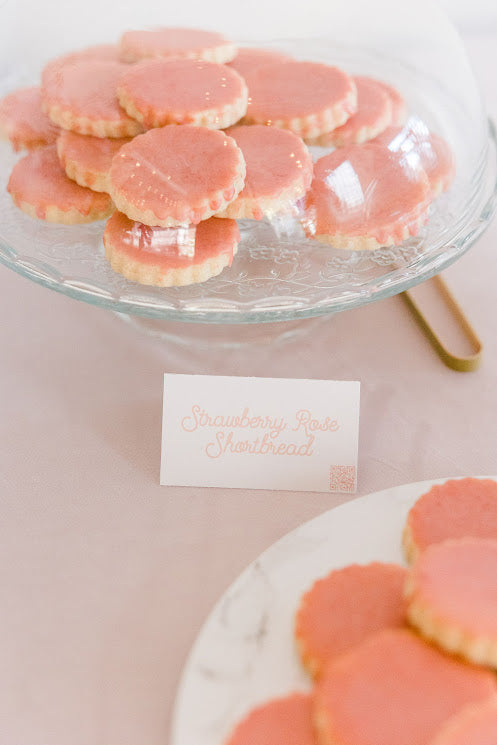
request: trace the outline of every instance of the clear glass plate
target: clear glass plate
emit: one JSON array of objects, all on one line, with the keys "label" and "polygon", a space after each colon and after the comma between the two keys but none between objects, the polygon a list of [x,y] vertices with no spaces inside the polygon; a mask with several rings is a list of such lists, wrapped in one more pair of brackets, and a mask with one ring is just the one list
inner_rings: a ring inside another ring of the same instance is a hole
[{"label": "clear glass plate", "polygon": [[[494,125],[487,124],[460,41],[453,44],[460,69],[451,68],[451,76],[426,62],[422,69],[411,61],[420,58],[416,47],[394,57],[371,48],[316,39],[302,39],[270,44],[301,59],[325,61],[342,67],[352,74],[365,73],[395,85],[404,94],[410,110],[449,141],[456,157],[457,177],[450,190],[431,205],[429,220],[419,235],[396,247],[374,251],[345,251],[306,238],[298,221],[292,218],[240,222],[242,239],[231,269],[202,284],[179,288],[148,287],[127,280],[112,271],[105,258],[102,241],[103,223],[69,227],[49,224],[26,217],[13,204],[5,188],[11,168],[19,157],[13,154],[6,143],[0,143],[0,262],[26,277],[71,297],[122,313],[164,320],[237,324],[289,320],[338,312],[395,294],[441,271],[465,252],[484,230],[495,210],[497,190],[497,145]],[[0,82],[0,95],[16,87],[36,81],[43,62],[15,74],[9,67]],[[325,152],[314,148],[316,158]],[[458,86],[451,85],[457,76]]]}]

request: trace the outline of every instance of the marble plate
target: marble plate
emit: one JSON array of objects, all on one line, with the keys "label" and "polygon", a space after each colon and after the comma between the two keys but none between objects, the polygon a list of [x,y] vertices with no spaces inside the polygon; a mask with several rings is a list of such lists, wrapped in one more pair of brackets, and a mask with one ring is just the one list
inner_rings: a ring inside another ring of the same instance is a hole
[{"label": "marble plate", "polygon": [[350,563],[365,563],[375,560],[404,563],[401,547],[401,535],[407,513],[418,497],[434,485],[447,479],[408,484],[375,493],[346,503],[304,524],[275,543],[242,573],[217,603],[199,634],[185,666],[176,701],[170,745],[222,745],[236,722],[258,703],[294,690],[308,690],[310,684],[299,663],[293,643],[294,616],[301,594],[318,578],[333,569]]}]

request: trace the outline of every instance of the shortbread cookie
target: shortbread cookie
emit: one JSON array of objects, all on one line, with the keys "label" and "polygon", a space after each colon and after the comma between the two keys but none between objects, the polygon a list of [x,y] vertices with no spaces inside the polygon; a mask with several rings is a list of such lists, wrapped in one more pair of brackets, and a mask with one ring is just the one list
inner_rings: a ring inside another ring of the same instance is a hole
[{"label": "shortbread cookie", "polygon": [[391,122],[392,126],[399,126],[404,124],[407,118],[408,110],[406,101],[397,89],[381,80],[375,79],[376,84],[380,86],[387,94],[390,100],[392,108],[392,120]]},{"label": "shortbread cookie", "polygon": [[174,28],[167,27],[148,30],[134,30],[125,32],[122,36],[120,42],[120,54],[122,62],[135,62],[146,58],[157,57],[174,57],[198,59],[220,63],[226,63],[234,58],[237,50],[235,45],[230,41],[224,38],[220,33],[190,28]]},{"label": "shortbread cookie", "polygon": [[316,745],[311,716],[312,709],[311,696],[303,693],[293,693],[283,698],[275,699],[261,705],[250,712],[247,717],[240,722],[229,737],[224,745]]},{"label": "shortbread cookie", "polygon": [[497,539],[497,482],[490,479],[467,478],[452,480],[434,486],[419,498],[409,512],[403,534],[403,544],[408,561],[415,561],[418,555],[430,545],[449,539],[468,537]]},{"label": "shortbread cookie", "polygon": [[41,75],[42,85],[46,85],[52,74],[57,75],[62,65],[75,64],[82,61],[89,61],[93,60],[118,62],[120,56],[118,44],[99,44],[67,53],[49,61],[43,69]]},{"label": "shortbread cookie", "polygon": [[39,87],[29,87],[14,91],[0,100],[0,137],[4,137],[10,141],[15,151],[26,149],[30,150],[35,148],[52,144],[56,141],[59,131],[42,109],[41,92]]},{"label": "shortbread cookie", "polygon": [[467,707],[461,712],[453,717],[441,728],[439,732],[429,745],[497,745],[497,697],[493,697],[487,701]]},{"label": "shortbread cookie", "polygon": [[85,223],[103,219],[109,216],[113,210],[112,202],[107,194],[98,193],[78,185],[67,177],[59,161],[55,144],[33,151],[16,163],[12,171],[7,188],[15,204],[28,215],[51,222],[68,224]]},{"label": "shortbread cookie", "polygon": [[297,200],[304,195],[312,180],[312,159],[303,141],[291,132],[261,125],[232,127],[226,133],[234,139],[242,151],[246,164],[245,186],[234,201],[229,204],[218,216],[235,218],[248,218],[261,219],[265,216],[270,217],[276,214],[290,211]]},{"label": "shortbread cookie", "polygon": [[426,171],[434,199],[449,188],[455,176],[455,160],[454,155],[449,145],[443,138],[429,130],[423,122],[416,117],[412,117],[403,128],[389,127],[374,140],[385,145],[392,151],[406,155],[415,153],[419,156],[421,167]]},{"label": "shortbread cookie", "polygon": [[127,66],[117,62],[96,60],[88,60],[70,64],[61,64],[56,70],[55,66],[43,82],[42,92],[44,107],[52,121],[64,128],[81,134],[117,138],[135,135],[143,131],[143,127],[134,119],[128,116],[119,104],[116,93],[118,82]]},{"label": "shortbread cookie", "polygon": [[120,104],[130,116],[142,123],[145,128],[160,127],[169,124],[192,124],[218,129],[223,129],[233,125],[246,114],[248,93],[246,83],[236,71],[217,63],[188,59],[159,59],[145,61],[129,67],[119,82],[117,92]]},{"label": "shortbread cookie", "polygon": [[123,146],[113,160],[110,172],[110,193],[117,208],[131,219],[153,226],[170,227],[181,225],[196,224],[225,209],[228,204],[234,200],[243,187],[246,169],[243,156],[235,141],[219,130],[187,125],[171,126],[151,130]]},{"label": "shortbread cookie", "polygon": [[357,93],[353,80],[340,69],[322,63],[293,61],[280,61],[257,68],[246,78],[249,90],[249,103],[244,123],[269,125],[291,130],[298,135],[307,138],[316,137],[345,123],[357,108]]},{"label": "shortbread cookie", "polygon": [[324,147],[342,147],[346,145],[362,143],[372,139],[386,129],[392,122],[392,105],[391,100],[386,91],[373,79],[356,75],[353,79],[357,89],[357,111],[348,119],[346,123],[330,132],[310,140],[306,140],[308,144]]},{"label": "shortbread cookie", "polygon": [[[115,212],[108,221],[103,235],[106,257],[114,270],[127,278],[147,285],[168,286],[176,285],[180,286],[203,282],[212,277],[217,275],[227,266],[231,265],[240,237],[236,221],[211,218],[191,228],[169,228],[151,227],[132,221],[121,213]],[[182,254],[182,243],[186,244],[190,239],[190,233],[194,246],[194,253],[190,256]]]},{"label": "shortbread cookie", "polygon": [[125,143],[130,142],[131,138],[102,138],[78,134],[70,131],[62,131],[57,140],[57,153],[68,177],[80,184],[99,192],[109,192],[110,186],[109,173],[113,157]]},{"label": "shortbread cookie", "polygon": [[297,613],[295,635],[300,655],[304,666],[314,678],[319,678],[327,664],[375,633],[388,628],[400,628],[406,626],[406,604],[403,593],[407,572],[403,567],[393,564],[376,562],[366,565],[352,565],[332,571],[329,575],[317,581],[303,597]]},{"label": "shortbread cookie", "polygon": [[314,721],[320,745],[427,745],[445,721],[469,704],[485,700],[497,691],[496,677],[491,672],[459,661],[441,652],[407,630],[388,630],[373,636],[329,665],[317,685],[314,704]]},{"label": "shortbread cookie", "polygon": [[232,61],[228,63],[228,66],[236,70],[243,78],[247,77],[259,67],[278,61],[290,61],[292,57],[276,50],[262,48],[246,47],[239,48],[236,56]]},{"label": "shortbread cookie", "polygon": [[341,148],[319,159],[314,165],[314,180],[306,198],[306,206],[303,224],[307,235],[329,243],[335,247],[356,250],[371,249],[398,244],[409,237],[417,234],[426,219],[426,212],[431,200],[431,192],[427,176],[417,161],[413,163],[401,153],[391,151],[386,147],[375,142]]},{"label": "shortbread cookie", "polygon": [[406,586],[409,621],[428,639],[433,641],[444,650],[461,656],[476,663],[497,667],[497,540],[474,538],[460,538],[431,545],[422,552],[411,570]]}]

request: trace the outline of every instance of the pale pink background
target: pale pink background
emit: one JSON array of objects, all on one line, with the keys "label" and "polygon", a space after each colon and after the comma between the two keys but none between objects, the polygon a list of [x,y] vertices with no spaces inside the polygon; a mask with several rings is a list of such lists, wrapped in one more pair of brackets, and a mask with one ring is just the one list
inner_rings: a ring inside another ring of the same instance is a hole
[{"label": "pale pink background", "polygon": [[[444,367],[429,347],[399,297],[331,318],[311,328],[308,336],[293,343],[231,353],[206,352],[195,354],[141,336],[109,313],[46,290],[0,267],[1,363],[0,374],[0,742],[13,745],[165,745],[175,692],[185,656],[209,608],[240,570],[272,542],[297,525],[345,500],[341,495],[169,488],[159,486],[161,402],[163,371],[362,380],[362,410],[359,459],[359,495],[411,481],[456,475],[497,473],[497,222],[484,238],[446,274],[486,346],[483,364],[477,373],[459,374]],[[497,35],[468,38],[468,47],[491,114],[497,119],[496,58]]]}]

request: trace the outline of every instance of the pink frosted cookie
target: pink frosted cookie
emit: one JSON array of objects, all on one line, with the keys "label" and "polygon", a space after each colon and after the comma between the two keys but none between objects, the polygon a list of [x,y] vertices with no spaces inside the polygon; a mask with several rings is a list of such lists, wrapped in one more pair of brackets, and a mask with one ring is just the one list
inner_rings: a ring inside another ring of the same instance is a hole
[{"label": "pink frosted cookie", "polygon": [[375,633],[387,628],[400,628],[406,625],[406,605],[403,593],[407,572],[403,567],[393,564],[375,562],[367,565],[352,565],[333,571],[327,576],[317,581],[302,598],[296,617],[295,636],[303,664],[314,678],[319,678],[328,663]]},{"label": "pink frosted cookie", "polygon": [[114,209],[108,194],[101,194],[80,186],[67,177],[59,161],[56,145],[45,147],[33,151],[16,163],[12,171],[7,188],[15,204],[28,215],[51,222],[68,224],[85,223],[106,218]]},{"label": "pink frosted cookie", "polygon": [[354,81],[340,69],[322,63],[294,61],[279,61],[256,68],[247,78],[249,93],[249,103],[244,123],[270,125],[290,130],[300,136],[308,138],[316,137],[345,123],[357,109],[357,95]]},{"label": "pink frosted cookie", "polygon": [[492,672],[464,663],[442,653],[407,630],[387,630],[373,636],[329,665],[316,687],[314,705],[314,721],[320,745],[426,745],[446,720],[470,704],[485,700],[497,691],[497,682]]},{"label": "pink frosted cookie", "polygon": [[117,84],[127,66],[117,62],[96,60],[88,60],[54,67],[44,81],[42,91],[44,107],[52,121],[64,128],[81,134],[102,137],[120,137],[133,136],[143,131],[142,126],[135,120],[129,117],[120,106],[117,97]]},{"label": "pink frosted cookie", "polygon": [[353,78],[357,91],[357,111],[348,119],[346,123],[330,132],[308,141],[308,144],[324,147],[334,146],[339,147],[355,143],[359,144],[375,137],[383,131],[392,122],[392,106],[390,97],[376,81],[370,78],[357,76]]},{"label": "pink frosted cookie", "polygon": [[165,227],[196,224],[221,211],[236,197],[243,187],[246,169],[243,156],[235,141],[219,130],[187,125],[171,126],[151,130],[122,147],[113,160],[110,172],[110,193],[117,208],[131,219],[150,225]]},{"label": "pink frosted cookie", "polygon": [[403,97],[396,88],[380,80],[375,79],[376,84],[382,88],[388,96],[390,100],[392,108],[392,117],[391,124],[397,126],[403,125],[407,117],[407,106]]},{"label": "pink frosted cookie", "polygon": [[223,129],[237,122],[246,113],[248,92],[243,78],[235,71],[225,66],[216,63],[190,59],[150,60],[130,66],[119,82],[117,90],[119,101],[128,114],[142,123],[145,128],[160,127],[169,124],[193,124],[218,129]]},{"label": "pink frosted cookie", "polygon": [[248,76],[260,67],[278,61],[288,61],[292,59],[290,56],[276,50],[250,47],[243,47],[238,49],[237,55],[228,65],[239,73],[244,78]]},{"label": "pink frosted cookie", "polygon": [[190,28],[178,28],[166,27],[149,30],[134,30],[125,32],[122,36],[120,42],[120,50],[121,60],[125,62],[135,62],[145,58],[158,57],[174,57],[198,59],[220,63],[227,63],[236,56],[236,46],[217,32],[208,31]]},{"label": "pink frosted cookie", "polygon": [[[203,282],[219,273],[227,266],[231,265],[240,237],[236,221],[211,218],[191,228],[164,228],[147,226],[131,220],[121,213],[115,212],[108,221],[103,235],[106,257],[114,270],[127,278],[147,285],[168,286],[176,285],[180,286]],[[193,232],[194,254],[189,256],[182,253],[182,243],[191,237],[184,234]]]},{"label": "pink frosted cookie", "polygon": [[289,131],[260,125],[233,127],[226,133],[235,140],[243,154],[247,169],[244,187],[235,200],[226,207],[219,216],[235,218],[250,218],[259,219],[290,210],[297,200],[304,195],[312,180],[312,160],[310,154],[301,139]]},{"label": "pink frosted cookie", "polygon": [[406,155],[414,153],[418,155],[421,165],[428,177],[434,198],[448,189],[455,175],[455,160],[451,149],[445,140],[436,134],[429,131],[425,124],[413,116],[404,127],[389,127],[374,140],[385,145],[392,151],[402,153]]},{"label": "pink frosted cookie", "polygon": [[435,738],[428,745],[497,745],[497,697],[493,697],[487,701],[467,707],[461,712],[450,719],[441,729]]},{"label": "pink frosted cookie", "polygon": [[47,145],[53,144],[57,138],[59,130],[42,110],[40,87],[28,87],[12,92],[0,100],[0,136],[8,138],[16,152],[22,149],[31,149]]},{"label": "pink frosted cookie", "polygon": [[453,538],[472,537],[497,539],[497,482],[490,479],[480,479],[468,477],[463,479],[449,480],[442,484],[433,486],[429,491],[420,497],[409,512],[403,534],[403,545],[409,562],[415,561],[420,552],[424,551],[429,545]]},{"label": "pink frosted cookie", "polygon": [[52,74],[57,74],[61,66],[68,64],[75,64],[82,61],[87,61],[94,60],[119,62],[119,47],[115,44],[100,44],[86,48],[77,50],[63,55],[49,61],[42,70],[41,79],[42,77],[42,85],[46,85]]},{"label": "pink frosted cookie", "polygon": [[449,652],[458,654],[476,663],[497,667],[497,541],[479,538],[460,538],[431,545],[421,554],[411,570],[406,587],[409,621],[427,638]]},{"label": "pink frosted cookie", "polygon": [[63,131],[57,139],[57,150],[60,161],[66,172],[67,176],[82,186],[86,186],[96,191],[108,193],[110,188],[109,173],[113,157],[124,144],[130,142],[131,138],[102,138],[82,135],[68,131]]},{"label": "pink frosted cookie", "polygon": [[300,693],[294,693],[286,697],[272,700],[256,708],[244,719],[240,722],[224,745],[317,745],[313,730],[311,716],[311,696]]}]

